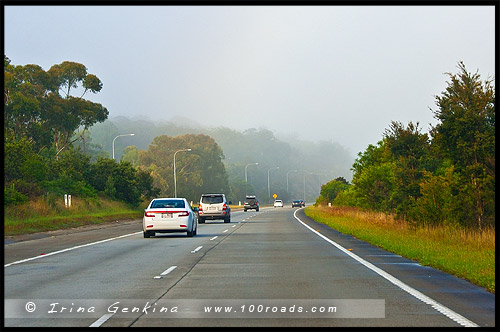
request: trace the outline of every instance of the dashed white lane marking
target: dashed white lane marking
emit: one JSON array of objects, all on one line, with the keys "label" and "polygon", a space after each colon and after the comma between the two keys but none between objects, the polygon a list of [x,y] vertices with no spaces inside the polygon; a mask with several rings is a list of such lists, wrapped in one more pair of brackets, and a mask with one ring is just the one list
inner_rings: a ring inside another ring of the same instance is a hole
[{"label": "dashed white lane marking", "polygon": [[106,314],[101,317],[96,321],[89,326],[90,327],[99,327],[112,317],[115,314],[111,313],[110,314]]},{"label": "dashed white lane marking", "polygon": [[134,233],[128,234],[95,242],[77,246],[57,251],[38,256],[18,261],[3,265],[5,266],[3,267],[7,267],[9,266],[26,262],[58,254],[70,251],[81,248],[103,243],[114,240],[131,236],[143,233],[144,232],[140,231]]},{"label": "dashed white lane marking", "polygon": [[200,246],[195,249],[191,251],[191,253],[195,253],[199,251],[203,246]]},{"label": "dashed white lane marking", "polygon": [[163,276],[168,274],[177,268],[177,266],[172,266],[170,267],[159,275]]},{"label": "dashed white lane marking", "polygon": [[217,238],[219,237],[217,236],[215,236],[211,238],[210,241],[212,241],[216,239]]},{"label": "dashed white lane marking", "polygon": [[298,210],[294,211],[294,217],[303,225],[310,230],[351,257],[389,281],[403,290],[425,303],[431,306],[438,311],[452,320],[465,327],[480,327],[478,325],[427,296],[415,289],[409,286],[393,276],[358,256],[327,237],[321,234],[306,224],[298,218],[296,214]]},{"label": "dashed white lane marking", "polygon": [[227,229],[222,232],[224,233],[228,232],[228,229]]},{"label": "dashed white lane marking", "polygon": [[162,277],[168,274],[177,268],[177,266],[172,266],[170,267],[159,275],[152,278],[155,279],[162,279]]}]

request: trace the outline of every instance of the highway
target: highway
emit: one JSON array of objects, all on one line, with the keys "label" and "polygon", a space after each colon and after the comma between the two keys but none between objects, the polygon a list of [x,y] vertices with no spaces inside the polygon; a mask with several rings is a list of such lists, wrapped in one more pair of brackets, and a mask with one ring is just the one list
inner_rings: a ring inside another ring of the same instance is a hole
[{"label": "highway", "polygon": [[281,208],[264,208],[259,212],[233,211],[231,223],[212,221],[199,225],[198,234],[190,239],[183,234],[164,234],[148,239],[143,238],[141,220],[114,223],[104,226],[49,233],[23,241],[9,240],[4,243],[4,325],[8,327],[100,327],[249,326],[416,327],[495,326],[495,295],[468,282],[394,254],[333,230],[306,217],[301,209],[288,207]]}]

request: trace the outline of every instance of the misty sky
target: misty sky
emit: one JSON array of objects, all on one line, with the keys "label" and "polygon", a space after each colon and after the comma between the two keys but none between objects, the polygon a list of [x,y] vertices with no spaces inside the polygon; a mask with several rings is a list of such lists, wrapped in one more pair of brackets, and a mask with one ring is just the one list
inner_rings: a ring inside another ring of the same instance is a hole
[{"label": "misty sky", "polygon": [[462,60],[470,72],[479,72],[483,80],[495,75],[495,6],[197,6],[6,6],[4,23],[5,53],[14,65],[37,64],[47,70],[53,65],[67,60],[82,63],[103,82],[103,90],[97,95],[85,95],[89,99],[102,104],[110,111],[110,118],[121,115],[163,121],[181,116],[210,127],[224,126],[240,130],[251,128],[267,128],[276,134],[312,141],[325,140],[339,143],[355,154],[366,149],[369,144],[376,144],[392,120],[408,123],[419,121],[424,132],[436,122],[430,109],[435,109],[435,95],[440,95],[449,79],[445,72],[458,73],[457,63]]}]

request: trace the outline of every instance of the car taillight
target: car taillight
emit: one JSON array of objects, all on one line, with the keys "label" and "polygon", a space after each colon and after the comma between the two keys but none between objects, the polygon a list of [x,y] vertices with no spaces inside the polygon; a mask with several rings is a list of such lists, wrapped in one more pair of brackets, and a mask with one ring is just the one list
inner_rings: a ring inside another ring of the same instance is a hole
[{"label": "car taillight", "polygon": [[178,217],[185,217],[189,216],[189,212],[185,211],[186,212],[180,212],[178,215]]},{"label": "car taillight", "polygon": [[202,206],[200,203],[198,207],[199,211],[200,211],[204,210],[202,208]]},{"label": "car taillight", "polygon": [[146,211],[144,215],[146,217],[155,217],[155,216],[154,212],[148,211]]},{"label": "car taillight", "polygon": [[228,209],[227,208],[227,206],[224,202],[223,209],[224,210]]}]

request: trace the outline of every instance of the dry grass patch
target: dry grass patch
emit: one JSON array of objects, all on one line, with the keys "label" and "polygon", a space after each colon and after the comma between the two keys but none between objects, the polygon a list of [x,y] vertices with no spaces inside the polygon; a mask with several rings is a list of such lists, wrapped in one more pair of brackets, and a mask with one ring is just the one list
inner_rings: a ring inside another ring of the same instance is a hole
[{"label": "dry grass patch", "polygon": [[73,197],[70,208],[65,207],[64,199],[56,200],[45,197],[40,197],[36,199],[20,205],[10,206],[4,210],[4,232],[6,236],[40,232],[81,226],[91,224],[97,224],[119,219],[142,218],[143,207],[133,208],[124,203],[102,198],[91,200],[84,200]]}]

